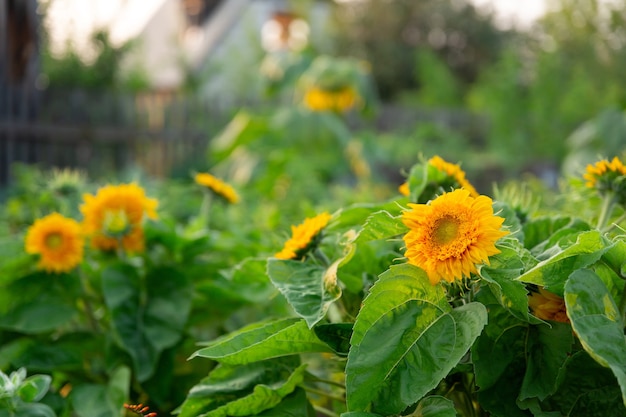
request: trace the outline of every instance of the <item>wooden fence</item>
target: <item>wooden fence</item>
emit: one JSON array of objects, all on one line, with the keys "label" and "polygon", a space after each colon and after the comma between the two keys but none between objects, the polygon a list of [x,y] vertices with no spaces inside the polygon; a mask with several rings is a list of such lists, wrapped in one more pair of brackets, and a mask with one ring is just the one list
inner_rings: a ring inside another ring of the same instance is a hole
[{"label": "wooden fence", "polygon": [[138,167],[148,175],[159,177],[167,176],[174,168],[196,163],[204,158],[206,145],[212,136],[225,126],[233,115],[234,108],[174,94],[153,93],[149,94],[125,95],[98,93],[52,91],[42,93],[38,101],[34,117],[12,117],[0,119],[0,185],[8,185],[11,175],[11,166],[16,163],[37,164],[43,168],[56,167],[79,168],[95,178],[134,166]]}]

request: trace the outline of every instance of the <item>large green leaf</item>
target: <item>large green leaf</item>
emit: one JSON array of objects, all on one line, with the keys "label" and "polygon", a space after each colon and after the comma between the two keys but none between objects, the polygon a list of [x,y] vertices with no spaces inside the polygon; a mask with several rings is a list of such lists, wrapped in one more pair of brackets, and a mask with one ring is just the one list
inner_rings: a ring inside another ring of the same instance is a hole
[{"label": "large green leaf", "polygon": [[209,358],[225,364],[238,365],[278,357],[308,352],[332,352],[331,348],[319,339],[312,330],[308,328],[305,322],[300,319],[283,319],[248,326],[208,344],[208,346],[196,351],[191,357],[200,357]]},{"label": "large green leaf", "polygon": [[559,372],[566,360],[572,353],[573,337],[570,325],[562,323],[552,323],[548,325],[530,326],[526,344],[527,360],[527,366],[520,394],[520,400],[535,397],[542,401],[557,390]]},{"label": "large green leaf", "polygon": [[285,397],[277,406],[254,415],[260,417],[315,417],[316,413],[307,398],[305,390],[301,388],[296,388],[294,392]]},{"label": "large green leaf", "polygon": [[0,316],[0,328],[3,328],[19,332],[31,334],[42,333],[53,331],[68,323],[76,317],[78,313],[76,309],[69,305],[64,300],[57,297],[45,296],[41,299],[28,304],[21,304],[7,314]]},{"label": "large green leaf", "polygon": [[562,380],[556,393],[549,397],[545,402],[553,409],[560,410],[562,415],[574,417],[602,417],[606,416],[617,417],[626,417],[626,408],[623,404],[619,387],[612,372],[598,363],[585,351],[579,351],[569,357],[561,371],[560,381]]},{"label": "large green leaf", "polygon": [[326,269],[319,265],[290,260],[273,259],[268,259],[267,272],[272,282],[285,297],[296,313],[306,321],[309,327],[312,327],[324,317],[330,305],[341,296],[341,290],[337,284],[337,278],[336,273],[327,273]]},{"label": "large green leaf", "polygon": [[531,249],[534,254],[539,254],[556,245],[560,242],[562,247],[570,236],[575,236],[582,231],[586,231],[592,229],[589,225],[581,220],[568,217],[562,217],[541,217],[531,220],[524,224],[523,228],[524,236],[524,243],[526,248]]},{"label": "large green leaf", "polygon": [[91,384],[80,385],[73,387],[71,394],[71,399],[75,412],[78,417],[119,417],[122,413],[124,401],[128,397],[131,377],[130,370],[125,367],[120,367],[113,372],[107,385]]},{"label": "large green leaf", "polygon": [[221,365],[214,369],[211,374],[190,390],[187,398],[184,402],[175,412],[180,414],[180,417],[204,417],[247,416],[256,414],[276,406],[288,395],[294,391],[304,378],[305,364],[295,367],[298,359],[291,357],[251,363],[239,366]]},{"label": "large green leaf", "polygon": [[141,284],[137,270],[129,265],[117,264],[104,269],[102,276],[103,294],[113,320],[113,325],[122,348],[130,354],[139,381],[144,381],[152,375],[160,354],[163,350],[176,344],[180,339],[191,308],[192,288],[188,278],[176,269],[164,267],[150,271],[145,278],[145,289]]},{"label": "large green leaf", "polygon": [[56,417],[56,415],[52,408],[45,404],[39,403],[28,403],[18,405],[15,410],[15,414],[10,413],[4,414],[1,413],[6,410],[0,410],[0,417],[6,416],[9,417]]},{"label": "large green leaf", "polygon": [[608,291],[605,285],[592,270],[578,270],[571,275],[565,286],[565,298],[567,313],[572,323],[572,326],[585,350],[599,363],[604,366],[609,367],[617,379],[621,390],[623,402],[626,406],[626,342],[624,331],[625,325],[615,302]]},{"label": "large green leaf", "polygon": [[544,287],[557,295],[562,296],[565,283],[569,275],[580,268],[584,268],[599,260],[602,255],[607,251],[610,246],[603,236],[597,231],[593,230],[591,231],[583,232],[578,235],[575,243],[564,249],[556,247],[549,258],[544,260],[518,278],[519,281],[536,284]]},{"label": "large green leaf", "polygon": [[[442,380],[467,352],[487,321],[487,311],[481,303],[470,303],[454,310],[444,307],[445,299],[441,300],[437,295],[437,286],[432,286],[425,275],[415,274],[416,270],[401,268],[407,273],[413,273],[414,285],[406,285],[406,276],[392,269],[373,287],[355,324],[346,370],[346,382],[348,409],[352,411],[372,411],[386,415],[399,413],[422,398]],[[432,287],[429,291],[424,282]]]}]

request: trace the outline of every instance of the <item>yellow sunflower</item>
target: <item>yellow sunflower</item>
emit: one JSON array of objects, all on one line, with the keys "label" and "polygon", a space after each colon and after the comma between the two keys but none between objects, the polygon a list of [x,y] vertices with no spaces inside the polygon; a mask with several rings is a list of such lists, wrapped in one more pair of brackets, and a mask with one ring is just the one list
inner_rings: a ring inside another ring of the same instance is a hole
[{"label": "yellow sunflower", "polygon": [[612,181],[618,177],[626,176],[626,166],[622,163],[618,157],[614,157],[610,162],[606,159],[600,160],[593,165],[589,164],[586,168],[586,171],[583,177],[586,181],[586,186],[590,188],[595,188],[599,186],[605,189],[610,187]]},{"label": "yellow sunflower", "polygon": [[210,190],[220,197],[232,204],[235,204],[239,202],[239,196],[233,187],[219,179],[210,174],[206,173],[197,173],[194,178],[196,183]]},{"label": "yellow sunflower", "polygon": [[475,189],[471,184],[466,178],[465,173],[458,164],[453,164],[448,162],[444,160],[439,156],[435,156],[429,160],[428,164],[447,174],[447,175],[455,180],[461,188],[463,188],[469,191],[472,197],[478,197],[479,195]]},{"label": "yellow sunflower", "polygon": [[120,240],[124,249],[130,252],[138,252],[144,250],[144,238],[142,224],[145,216],[153,219],[157,219],[156,208],[158,204],[157,200],[146,197],[145,192],[141,187],[134,183],[129,184],[111,185],[100,188],[95,196],[90,194],[84,194],[84,204],[81,205],[80,209],[84,217],[83,222],[84,233],[90,237],[92,247],[103,250],[113,250],[118,248]]},{"label": "yellow sunflower", "polygon": [[488,196],[472,197],[467,189],[458,189],[440,196],[428,204],[409,204],[410,210],[405,211],[402,216],[402,221],[410,230],[404,237],[408,262],[422,268],[427,274],[431,283],[435,284],[443,280],[450,282],[461,279],[477,272],[476,264],[484,263],[489,264],[488,257],[501,252],[494,246],[497,240],[509,232],[499,230],[504,219],[493,214],[492,201]]},{"label": "yellow sunflower", "polygon": [[292,236],[285,244],[282,250],[274,255],[279,259],[296,259],[301,258],[304,253],[314,245],[322,230],[328,223],[331,218],[329,213],[325,212],[314,217],[305,219],[302,223],[296,226],[291,226]]},{"label": "yellow sunflower", "polygon": [[548,291],[540,287],[537,292],[532,290],[528,297],[529,306],[533,315],[540,319],[560,322],[565,323],[571,323],[566,312],[566,305],[564,299],[555,294]]},{"label": "yellow sunflower", "polygon": [[67,218],[57,213],[53,213],[35,221],[32,226],[28,229],[25,240],[25,249],[27,253],[39,255],[39,260],[38,267],[47,271],[58,273],[67,272],[71,270],[80,263],[83,257],[83,250],[84,242],[79,223],[72,219]]},{"label": "yellow sunflower", "polygon": [[349,110],[358,104],[360,99],[358,94],[355,89],[349,86],[343,87],[336,90],[329,90],[314,86],[307,90],[304,97],[304,103],[306,107],[313,111],[331,111],[344,112]]}]

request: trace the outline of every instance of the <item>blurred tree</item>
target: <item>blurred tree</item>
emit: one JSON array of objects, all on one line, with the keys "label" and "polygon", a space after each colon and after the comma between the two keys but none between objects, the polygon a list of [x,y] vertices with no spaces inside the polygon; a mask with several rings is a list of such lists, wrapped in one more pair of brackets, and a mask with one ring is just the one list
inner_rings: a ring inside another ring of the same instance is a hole
[{"label": "blurred tree", "polygon": [[405,89],[413,89],[420,86],[415,76],[415,52],[417,48],[432,50],[442,59],[463,87],[475,81],[480,71],[498,58],[508,36],[508,32],[497,28],[494,23],[492,15],[480,13],[472,4],[465,0],[364,0],[366,1],[343,2],[334,8],[334,24],[338,53],[366,59],[372,64],[373,72],[382,97],[388,99]]}]

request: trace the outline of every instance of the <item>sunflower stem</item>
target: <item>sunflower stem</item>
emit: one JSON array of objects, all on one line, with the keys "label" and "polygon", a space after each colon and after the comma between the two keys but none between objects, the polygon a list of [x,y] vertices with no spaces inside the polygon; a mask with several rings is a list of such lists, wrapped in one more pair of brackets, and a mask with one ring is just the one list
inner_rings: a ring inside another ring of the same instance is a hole
[{"label": "sunflower stem", "polygon": [[82,299],[85,311],[89,325],[94,332],[99,333],[100,331],[100,327],[95,317],[94,310],[90,298],[89,292],[89,288],[87,284],[86,278],[81,268],[79,272],[79,279],[81,287]]},{"label": "sunflower stem", "polygon": [[625,285],[623,290],[619,304],[619,309],[623,323],[626,323],[626,285]]},{"label": "sunflower stem", "polygon": [[317,405],[313,405],[314,409],[318,412],[327,416],[332,417],[340,417],[339,414],[336,413],[324,407]]},{"label": "sunflower stem", "polygon": [[614,205],[616,201],[614,193],[609,193],[604,196],[600,213],[597,224],[597,229],[601,230],[604,229],[613,210]]},{"label": "sunflower stem", "polygon": [[322,390],[307,386],[303,386],[304,390],[308,392],[322,396],[336,401],[343,402],[346,400],[342,397],[338,396]]}]

